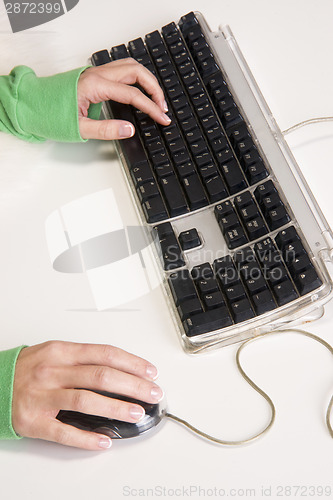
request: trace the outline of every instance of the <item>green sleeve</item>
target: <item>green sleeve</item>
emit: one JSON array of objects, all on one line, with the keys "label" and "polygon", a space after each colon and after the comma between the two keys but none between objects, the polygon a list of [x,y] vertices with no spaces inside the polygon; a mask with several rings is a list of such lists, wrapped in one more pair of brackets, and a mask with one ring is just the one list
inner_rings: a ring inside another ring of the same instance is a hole
[{"label": "green sleeve", "polygon": [[[77,83],[81,74],[88,66],[47,77],[37,77],[33,70],[26,66],[16,66],[8,76],[0,76],[0,130],[14,135],[29,142],[43,142],[47,139],[63,142],[86,142],[79,134],[77,94]],[[88,116],[93,119],[99,119],[102,103],[90,105]]]},{"label": "green sleeve", "polygon": [[15,432],[12,426],[12,396],[14,377],[16,362],[18,356],[20,352],[25,346],[22,346],[12,349],[0,352],[0,440],[7,439],[19,439],[20,437]]}]

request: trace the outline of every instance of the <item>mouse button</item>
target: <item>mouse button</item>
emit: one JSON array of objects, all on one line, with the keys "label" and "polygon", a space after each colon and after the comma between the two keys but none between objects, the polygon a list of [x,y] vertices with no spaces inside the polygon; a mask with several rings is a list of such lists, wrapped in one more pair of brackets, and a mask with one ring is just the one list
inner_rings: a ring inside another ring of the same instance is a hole
[{"label": "mouse button", "polygon": [[101,427],[100,427],[93,429],[93,432],[100,433],[106,435],[111,438],[116,439],[120,439],[123,437],[119,434],[119,430],[116,428],[103,427],[105,426]]}]

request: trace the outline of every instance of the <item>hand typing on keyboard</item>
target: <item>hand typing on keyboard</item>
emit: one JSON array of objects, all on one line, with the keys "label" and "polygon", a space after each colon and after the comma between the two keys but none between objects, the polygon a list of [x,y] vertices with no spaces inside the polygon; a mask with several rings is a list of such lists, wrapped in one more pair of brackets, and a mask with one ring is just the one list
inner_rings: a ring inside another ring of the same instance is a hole
[{"label": "hand typing on keyboard", "polygon": [[[71,446],[92,450],[99,450],[111,447],[111,440],[106,435],[85,431],[62,423],[56,418],[60,409],[72,410],[93,415],[97,415],[133,423],[140,421],[144,414],[144,409],[139,405],[106,397],[91,391],[92,390],[116,393],[154,404],[162,399],[164,393],[153,381],[157,376],[157,369],[145,360],[112,346],[51,341],[42,344],[24,348],[20,353],[17,361],[14,382],[12,413],[13,429],[21,436],[48,440]],[[87,390],[76,389],[83,387]]]},{"label": "hand typing on keyboard", "polygon": [[[80,133],[83,139],[98,139],[107,140],[128,138],[134,135],[135,131],[133,123],[125,120],[93,120],[88,118],[88,109],[91,103],[98,103],[104,101],[111,100],[126,104],[130,104],[147,114],[161,125],[169,125],[171,120],[165,113],[168,109],[163,92],[155,76],[146,68],[132,58],[117,60],[102,66],[89,68],[81,74],[78,84],[77,95],[78,93],[79,125]],[[151,99],[145,94],[144,90],[153,98]],[[143,91],[138,88],[134,84],[139,84]]]}]

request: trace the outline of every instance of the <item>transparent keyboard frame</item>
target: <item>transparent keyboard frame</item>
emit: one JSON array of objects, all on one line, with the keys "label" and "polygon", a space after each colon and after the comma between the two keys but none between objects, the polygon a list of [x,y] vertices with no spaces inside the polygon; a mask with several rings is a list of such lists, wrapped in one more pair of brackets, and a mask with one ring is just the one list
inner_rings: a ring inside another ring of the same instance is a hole
[{"label": "transparent keyboard frame", "polygon": [[[290,223],[260,238],[234,250],[229,250],[221,234],[216,231],[211,223],[215,218],[214,207],[217,203],[186,214],[169,219],[176,234],[195,227],[204,242],[200,248],[184,252],[186,265],[190,269],[195,265],[208,261],[212,264],[213,260],[248,246],[252,247],[256,242],[268,237],[274,238],[281,230],[293,225],[301,237],[316,270],[323,283],[321,287],[310,293],[274,310],[241,323],[193,337],[186,336],[168,285],[167,276],[174,271],[164,271],[157,251],[153,251],[159,272],[162,276],[164,293],[183,347],[187,353],[197,353],[242,341],[269,331],[283,328],[320,318],[324,312],[323,305],[332,298],[333,286],[329,263],[332,264],[333,244],[333,234],[325,218],[268,107],[229,27],[221,27],[217,32],[212,32],[202,14],[194,12],[210,45],[217,62],[220,66],[259,151],[269,168],[270,176],[243,191],[253,192],[258,185],[272,179],[292,218]],[[117,150],[140,222],[146,230],[147,238],[151,242],[154,237],[154,224],[147,223],[137,198],[126,160],[122,152],[121,141],[116,141]],[[110,114],[107,107],[103,106],[104,116],[109,118]],[[232,199],[239,193],[220,201]],[[201,251],[204,260],[198,260]]]}]

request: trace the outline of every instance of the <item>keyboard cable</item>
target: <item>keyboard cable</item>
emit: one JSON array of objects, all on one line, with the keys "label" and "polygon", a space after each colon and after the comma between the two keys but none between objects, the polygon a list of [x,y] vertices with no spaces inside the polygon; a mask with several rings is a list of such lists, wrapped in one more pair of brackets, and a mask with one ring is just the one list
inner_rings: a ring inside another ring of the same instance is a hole
[{"label": "keyboard cable", "polygon": [[[271,410],[271,416],[269,422],[264,429],[252,436],[241,440],[225,440],[210,435],[198,429],[185,420],[166,411],[165,417],[177,422],[182,425],[186,426],[189,430],[197,434],[201,437],[220,445],[229,446],[237,446],[249,443],[264,435],[272,426],[275,420],[276,414],[276,410],[273,402],[270,398],[261,388],[257,386],[244,370],[240,361],[240,355],[249,344],[251,344],[268,335],[286,333],[295,333],[306,336],[323,345],[333,356],[333,347],[321,338],[305,330],[294,328],[289,328],[266,332],[248,340],[241,344],[236,353],[236,362],[237,368],[241,375],[249,385],[265,399],[269,405]],[[333,431],[330,419],[333,403],[333,394],[326,409],[326,425],[331,436],[333,439]]]},{"label": "keyboard cable", "polygon": [[328,122],[333,121],[333,117],[332,116],[328,116],[326,117],[321,117],[309,119],[305,120],[294,125],[283,131],[282,132],[283,135],[286,135],[297,130],[302,127],[308,125],[317,123]]}]

